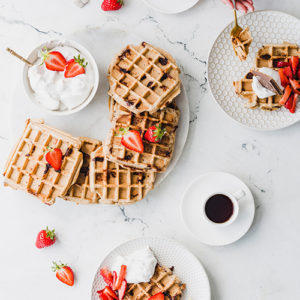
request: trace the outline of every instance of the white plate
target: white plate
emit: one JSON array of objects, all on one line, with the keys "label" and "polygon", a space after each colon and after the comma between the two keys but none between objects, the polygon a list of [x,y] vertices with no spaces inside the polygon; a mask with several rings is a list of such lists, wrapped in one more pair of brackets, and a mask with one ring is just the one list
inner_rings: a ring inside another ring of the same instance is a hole
[{"label": "white plate", "polygon": [[245,62],[241,62],[234,54],[231,43],[230,36],[230,32],[234,23],[229,24],[221,33],[217,38],[213,45],[208,58],[208,81],[212,94],[216,101],[223,111],[233,119],[241,124],[251,128],[265,130],[273,130],[283,128],[291,125],[300,120],[300,103],[298,103],[298,109],[295,114],[291,114],[287,109],[283,108],[277,111],[265,111],[258,109],[250,109],[243,107],[246,100],[238,97],[235,93],[233,85],[233,81],[239,80],[245,76],[254,65],[254,61],[255,55],[259,48],[266,44],[279,44],[285,41],[293,43],[300,43],[300,20],[294,17],[284,13],[275,11],[259,11],[239,17],[239,24],[243,27],[249,26],[253,39],[250,49],[249,56]]},{"label": "white plate", "polygon": [[[107,72],[109,64],[114,56],[118,52],[129,43],[139,43],[144,40],[120,27],[114,28],[106,28],[104,27],[79,31],[73,34],[68,39],[76,40],[87,48],[91,53],[97,62],[100,74],[100,81],[98,90],[93,100],[90,105],[78,113],[67,116],[56,116],[48,114],[34,105],[26,99],[26,95],[22,86],[16,87],[16,91],[11,104],[11,119],[12,136],[18,138],[23,130],[26,118],[44,119],[47,124],[53,126],[70,133],[75,136],[85,136],[94,138],[104,141],[111,125],[109,120],[108,101],[108,97],[107,93],[108,87]],[[183,150],[189,130],[189,103],[184,88],[176,100],[177,105],[181,113],[177,131],[175,147],[172,160],[166,172],[157,175],[156,186],[162,182],[175,166]]]},{"label": "white plate", "polygon": [[107,255],[101,263],[96,273],[92,288],[92,300],[98,300],[99,298],[96,292],[104,287],[105,283],[100,275],[100,269],[105,266],[109,268],[111,267],[113,262],[117,255],[127,255],[146,246],[150,247],[160,264],[169,267],[174,266],[174,273],[179,277],[182,282],[186,283],[186,289],[181,300],[187,300],[191,299],[196,300],[210,300],[210,287],[208,278],[203,267],[197,258],[183,246],[172,240],[160,238],[138,238],[124,243],[113,250]]},{"label": "white plate", "polygon": [[[249,229],[253,221],[255,213],[255,203],[251,192],[247,186],[239,179],[231,174],[220,172],[211,172],[198,177],[187,189],[184,194],[181,207],[182,219],[189,230],[197,239],[206,244],[216,246],[226,245],[234,242],[241,238]],[[209,222],[207,220],[203,214],[203,208],[204,202],[212,193],[224,191],[222,192],[232,194],[241,189],[245,192],[245,196],[239,199],[239,213],[236,220],[231,224],[225,227],[217,227]]]},{"label": "white plate", "polygon": [[143,0],[147,6],[162,13],[169,14],[173,14],[182,12],[187,10],[194,6],[199,0]]}]

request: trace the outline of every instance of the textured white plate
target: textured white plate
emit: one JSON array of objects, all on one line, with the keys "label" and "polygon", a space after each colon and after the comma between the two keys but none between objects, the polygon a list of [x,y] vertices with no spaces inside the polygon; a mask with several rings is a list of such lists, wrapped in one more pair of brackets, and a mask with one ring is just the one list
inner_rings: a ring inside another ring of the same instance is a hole
[{"label": "textured white plate", "polygon": [[295,114],[291,114],[287,109],[283,108],[277,111],[265,111],[258,109],[252,110],[244,107],[245,100],[236,96],[232,82],[240,79],[244,77],[254,65],[254,61],[255,55],[259,48],[266,44],[279,44],[285,41],[300,44],[300,20],[294,17],[284,13],[275,11],[259,11],[248,14],[239,18],[239,24],[243,27],[249,26],[253,39],[250,49],[249,56],[245,62],[241,62],[234,54],[231,43],[230,37],[230,33],[233,23],[229,24],[220,34],[213,45],[208,60],[208,81],[213,96],[223,111],[233,119],[241,124],[251,128],[265,130],[273,130],[283,128],[291,125],[300,120],[300,105],[298,102],[298,109]]},{"label": "textured white plate", "polygon": [[147,6],[148,5],[151,8],[162,13],[169,14],[173,14],[182,12],[187,10],[194,6],[199,0],[143,0]]},{"label": "textured white plate", "polygon": [[[86,47],[91,53],[97,62],[100,74],[99,85],[98,90],[93,100],[88,107],[77,113],[67,116],[55,116],[48,114],[31,103],[27,97],[22,86],[16,88],[16,91],[11,104],[11,125],[13,137],[19,137],[24,127],[25,119],[32,118],[44,119],[46,123],[77,136],[85,136],[95,138],[103,141],[111,125],[109,120],[108,101],[108,97],[107,93],[108,87],[107,72],[109,64],[114,56],[118,52],[129,43],[142,43],[142,39],[120,27],[112,28],[104,28],[93,28],[77,32],[69,36],[69,38],[77,41]],[[157,175],[156,185],[160,184],[172,170],[175,166],[183,150],[189,130],[189,104],[184,88],[181,94],[176,98],[176,102],[181,114],[179,124],[177,131],[175,147],[172,160],[166,172]]]},{"label": "textured white plate", "polygon": [[109,269],[117,255],[127,255],[138,249],[148,246],[150,247],[160,264],[169,267],[174,266],[174,273],[180,278],[182,282],[186,283],[186,289],[181,300],[210,300],[210,286],[206,272],[197,258],[183,246],[172,240],[160,238],[138,238],[124,243],[113,250],[107,255],[101,263],[96,273],[92,288],[92,300],[99,300],[96,291],[101,289],[106,285],[100,275],[100,269],[106,265]]}]

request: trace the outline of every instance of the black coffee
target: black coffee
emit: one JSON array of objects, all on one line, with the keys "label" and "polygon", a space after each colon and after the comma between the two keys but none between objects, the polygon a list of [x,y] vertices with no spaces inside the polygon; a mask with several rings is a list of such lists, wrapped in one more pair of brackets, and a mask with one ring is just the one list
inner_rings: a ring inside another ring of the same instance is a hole
[{"label": "black coffee", "polygon": [[205,212],[208,218],[212,221],[216,223],[223,223],[229,220],[231,217],[233,213],[234,207],[232,202],[230,198],[225,195],[221,194],[217,194],[215,195],[214,195],[208,199],[205,205]]}]

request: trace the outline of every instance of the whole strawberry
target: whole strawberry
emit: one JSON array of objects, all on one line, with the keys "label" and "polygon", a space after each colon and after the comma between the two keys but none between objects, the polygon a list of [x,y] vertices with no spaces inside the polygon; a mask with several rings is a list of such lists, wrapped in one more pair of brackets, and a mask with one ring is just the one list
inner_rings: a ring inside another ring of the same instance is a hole
[{"label": "whole strawberry", "polygon": [[49,230],[47,226],[46,229],[40,231],[38,234],[36,241],[36,247],[39,248],[43,248],[48,247],[54,244],[56,240],[55,230]]},{"label": "whole strawberry", "polygon": [[102,10],[107,11],[115,10],[119,10],[123,5],[123,0],[103,0],[102,4],[101,6]]}]

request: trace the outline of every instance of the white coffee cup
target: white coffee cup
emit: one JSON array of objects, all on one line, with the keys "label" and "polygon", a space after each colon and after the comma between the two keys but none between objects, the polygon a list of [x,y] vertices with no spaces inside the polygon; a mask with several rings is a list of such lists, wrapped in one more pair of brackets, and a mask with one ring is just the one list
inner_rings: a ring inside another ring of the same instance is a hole
[{"label": "white coffee cup", "polygon": [[[233,223],[236,219],[239,213],[239,200],[245,196],[246,195],[244,191],[242,190],[237,190],[237,191],[233,193],[221,192],[215,192],[209,195],[203,203],[203,211],[204,217],[206,221],[215,226],[220,227],[224,227],[229,225]],[[205,209],[207,203],[209,199],[216,195],[223,195],[229,198],[231,201],[233,205],[233,212],[229,219],[222,223],[218,223],[211,220],[207,215]]]}]

